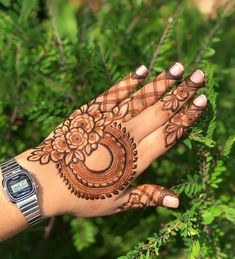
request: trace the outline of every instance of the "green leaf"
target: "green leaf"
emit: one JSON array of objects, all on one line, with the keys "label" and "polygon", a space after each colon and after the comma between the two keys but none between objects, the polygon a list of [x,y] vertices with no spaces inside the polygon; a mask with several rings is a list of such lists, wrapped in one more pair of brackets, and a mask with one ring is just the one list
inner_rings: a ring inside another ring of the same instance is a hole
[{"label": "green leaf", "polygon": [[72,41],[76,42],[77,38],[77,33],[78,31],[76,17],[76,9],[75,5],[65,3],[67,2],[62,0],[54,1],[56,0],[52,0],[48,2],[49,8],[51,14],[52,24],[57,32],[54,33],[56,33],[62,37],[65,36],[65,37],[69,37]]},{"label": "green leaf", "polygon": [[217,207],[213,206],[203,211],[202,215],[203,221],[201,222],[205,225],[208,225],[212,223],[215,218],[221,215],[222,211],[222,210]]},{"label": "green leaf", "polygon": [[204,53],[204,58],[208,58],[213,56],[216,52],[213,48],[208,47]]},{"label": "green leaf", "polygon": [[213,43],[216,43],[221,41],[222,40],[218,37],[214,37],[212,40]]},{"label": "green leaf", "polygon": [[145,259],[149,259],[150,257],[150,250],[148,248],[146,255],[145,254]]},{"label": "green leaf", "polygon": [[230,221],[235,224],[235,208],[230,207],[226,205],[220,205],[219,207],[223,212],[224,217]]},{"label": "green leaf", "polygon": [[189,138],[185,139],[184,138],[183,143],[190,149],[192,149],[192,144]]},{"label": "green leaf", "polygon": [[97,229],[93,223],[88,219],[80,219],[76,218],[76,219],[71,220],[71,228],[73,235],[72,235],[74,246],[76,247],[77,251],[80,251],[88,247],[92,244],[95,243],[95,237],[97,233]]},{"label": "green leaf", "polygon": [[223,157],[228,158],[229,155],[235,142],[235,136],[230,136],[225,144],[222,154]]},{"label": "green leaf", "polygon": [[10,7],[11,3],[11,0],[1,0],[0,3],[7,7]]},{"label": "green leaf", "polygon": [[190,139],[203,144],[210,148],[215,146],[215,141],[212,139],[208,137],[204,137],[204,136],[197,134],[199,135],[194,134],[190,134],[189,137]]},{"label": "green leaf", "polygon": [[159,248],[156,246],[155,245],[154,251],[156,255],[159,255]]},{"label": "green leaf", "polygon": [[188,233],[192,236],[200,234],[197,232],[199,231],[191,227],[188,229]]},{"label": "green leaf", "polygon": [[29,19],[29,17],[33,11],[35,11],[38,5],[38,0],[23,0],[22,3],[21,11],[19,20],[22,21],[27,21],[25,20]]},{"label": "green leaf", "polygon": [[189,258],[191,259],[195,259],[199,257],[198,256],[200,251],[200,245],[199,240],[197,240],[193,243],[191,253]]}]

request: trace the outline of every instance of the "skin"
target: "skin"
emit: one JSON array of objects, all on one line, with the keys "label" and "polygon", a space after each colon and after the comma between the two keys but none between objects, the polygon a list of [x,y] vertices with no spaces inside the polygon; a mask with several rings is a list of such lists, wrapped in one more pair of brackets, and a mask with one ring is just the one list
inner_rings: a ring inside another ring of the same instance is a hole
[{"label": "skin", "polygon": [[[149,206],[164,206],[174,208],[179,206],[179,199],[175,193],[161,186],[153,184],[148,184],[137,186],[130,186],[132,181],[137,177],[157,158],[171,148],[197,118],[206,106],[207,101],[205,96],[191,98],[204,83],[204,74],[199,70],[195,71],[185,79],[182,83],[166,93],[169,87],[173,86],[177,79],[181,77],[184,71],[182,64],[176,63],[165,70],[152,81],[147,83],[139,90],[133,93],[133,89],[138,86],[148,73],[147,69],[143,66],[138,67],[108,90],[87,104],[76,110],[49,135],[40,145],[17,156],[15,158],[20,165],[31,172],[38,186],[37,191],[42,214],[45,218],[66,213],[80,217],[90,217],[108,215],[134,208],[139,208]],[[27,223],[22,215],[15,205],[2,198],[0,202],[0,218],[1,224],[0,239],[4,240],[27,228]]]}]

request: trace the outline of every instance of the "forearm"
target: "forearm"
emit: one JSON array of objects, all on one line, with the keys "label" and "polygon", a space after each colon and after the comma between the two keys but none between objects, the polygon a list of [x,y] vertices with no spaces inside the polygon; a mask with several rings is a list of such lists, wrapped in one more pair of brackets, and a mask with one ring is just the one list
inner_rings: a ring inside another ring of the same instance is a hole
[{"label": "forearm", "polygon": [[[16,157],[17,162],[24,168],[28,170],[32,175],[37,186],[37,194],[40,208],[43,218],[47,218],[60,213],[57,204],[60,204],[57,193],[58,191],[58,187],[61,183],[57,182],[54,176],[52,181],[52,175],[54,172],[54,168],[50,168],[50,165],[47,165],[46,167],[27,161],[27,157],[30,151],[26,151]],[[22,231],[28,227],[27,221],[16,205],[9,201],[3,191],[2,184],[0,187],[0,239],[1,241],[9,238]],[[0,180],[2,183],[2,173],[0,168]]]}]

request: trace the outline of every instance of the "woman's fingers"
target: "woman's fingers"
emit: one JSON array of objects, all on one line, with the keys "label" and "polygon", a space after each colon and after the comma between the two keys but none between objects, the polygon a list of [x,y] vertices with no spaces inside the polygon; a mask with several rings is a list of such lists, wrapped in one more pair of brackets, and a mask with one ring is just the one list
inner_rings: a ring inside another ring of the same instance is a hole
[{"label": "woman's fingers", "polygon": [[135,187],[132,187],[127,189],[120,197],[117,201],[118,207],[117,212],[119,212],[134,208],[140,208],[150,206],[163,206],[173,208],[177,208],[179,204],[179,200],[177,195],[171,191],[161,186],[155,185],[146,184]]},{"label": "woman's fingers", "polygon": [[132,90],[147,76],[148,72],[147,68],[143,65],[141,65],[135,69],[120,81],[114,85],[108,90],[107,91],[96,98],[96,102],[100,102],[101,104],[101,110],[104,111],[110,111],[117,105],[125,98],[129,95]]},{"label": "woman's fingers", "polygon": [[180,78],[184,71],[184,69],[183,65],[177,62],[176,63],[167,68],[167,69],[160,74],[152,81],[148,83],[139,90],[136,92],[131,96],[131,100],[129,102],[129,111],[126,117],[125,116],[125,121],[127,121],[137,115],[149,106],[156,102],[168,88],[176,82],[176,80]]},{"label": "woman's fingers", "polygon": [[185,107],[173,116],[169,121],[146,137],[139,143],[139,149],[138,151],[140,155],[138,161],[138,171],[141,172],[147,168],[151,163],[155,159],[161,155],[169,149],[185,132],[196,120],[199,116],[205,107],[207,103],[207,99],[206,99],[205,95],[201,95],[194,99],[191,105]]},{"label": "woman's fingers", "polygon": [[[199,87],[203,86],[204,82],[204,76],[203,71],[197,70],[192,74],[184,79],[185,80],[177,87],[164,96],[161,100],[146,109],[138,115],[128,122],[128,128],[134,132],[135,138],[139,140],[139,141],[161,126],[169,120],[192,96],[197,91]],[[144,127],[140,127],[140,125],[144,125]]]}]

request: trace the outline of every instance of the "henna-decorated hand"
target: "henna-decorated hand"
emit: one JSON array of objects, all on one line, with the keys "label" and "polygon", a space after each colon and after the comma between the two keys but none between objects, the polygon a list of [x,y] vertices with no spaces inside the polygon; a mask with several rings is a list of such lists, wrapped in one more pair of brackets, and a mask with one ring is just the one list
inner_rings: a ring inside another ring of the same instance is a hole
[{"label": "henna-decorated hand", "polygon": [[22,154],[16,158],[23,166],[34,172],[41,186],[38,191],[41,192],[43,212],[46,217],[55,214],[70,213],[79,216],[94,216],[111,214],[133,208],[162,205],[168,207],[178,207],[179,202],[177,195],[163,187],[157,185],[147,184],[134,187],[129,187],[132,181],[142,173],[151,163],[155,159],[168,150],[183,134],[187,129],[198,117],[206,105],[207,101],[204,95],[199,96],[191,102],[190,99],[204,82],[204,75],[199,69],[189,76],[177,87],[164,95],[167,89],[183,74],[184,68],[179,62],[167,69],[150,82],[134,93],[132,91],[148,74],[147,70],[143,65],[137,68],[103,94],[77,110],[61,124],[37,147]]}]

